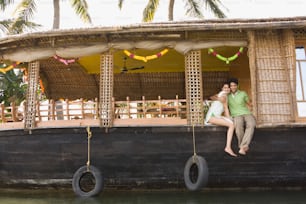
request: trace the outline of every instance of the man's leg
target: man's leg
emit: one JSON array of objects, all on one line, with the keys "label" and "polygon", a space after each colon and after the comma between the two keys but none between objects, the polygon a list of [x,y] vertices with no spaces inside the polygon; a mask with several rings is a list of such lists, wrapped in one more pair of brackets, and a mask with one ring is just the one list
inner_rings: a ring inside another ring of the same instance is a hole
[{"label": "man's leg", "polygon": [[244,119],[246,124],[246,127],[244,135],[241,142],[241,148],[245,148],[247,152],[249,145],[250,144],[253,137],[254,131],[256,124],[256,122],[255,117],[251,114],[247,115],[244,115]]},{"label": "man's leg", "polygon": [[242,139],[245,133],[244,132],[244,120],[243,116],[238,116],[234,117],[235,132],[238,140],[238,147],[242,146],[241,145]]}]

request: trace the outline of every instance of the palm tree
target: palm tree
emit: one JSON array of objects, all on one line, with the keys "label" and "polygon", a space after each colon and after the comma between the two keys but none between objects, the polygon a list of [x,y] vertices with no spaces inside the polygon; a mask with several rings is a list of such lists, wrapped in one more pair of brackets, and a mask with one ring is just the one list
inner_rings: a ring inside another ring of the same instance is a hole
[{"label": "palm tree", "polygon": [[[33,22],[23,20],[23,19],[18,18],[16,19],[11,19],[1,20],[0,23],[0,31],[1,31],[6,34],[19,34],[28,31],[36,29],[36,28],[42,26]],[[12,3],[12,0],[0,0],[0,10],[4,11],[8,5]]]},{"label": "palm tree", "polygon": [[[36,11],[36,1],[34,0],[22,0],[17,6],[14,13],[18,15],[17,19],[23,20],[27,22],[31,19]],[[76,13],[81,19],[82,20],[87,23],[91,23],[91,18],[88,12],[88,6],[86,0],[70,0],[71,5],[74,9]],[[54,12],[53,29],[58,29],[60,26],[60,5],[59,0],[53,0]],[[0,0],[0,8],[1,8],[5,9],[7,5],[14,3],[14,0]]]},{"label": "palm tree", "polygon": [[[203,18],[203,14],[201,10],[202,4],[204,4],[207,10],[211,10],[214,15],[219,18],[225,18],[226,16],[220,8],[220,6],[222,6],[226,9],[220,0],[184,0],[185,2],[186,15],[193,17],[199,18]],[[143,22],[151,22],[154,18],[155,13],[159,5],[160,0],[149,0],[144,10],[143,11]],[[169,21],[173,21],[173,14],[174,10],[175,0],[169,0],[168,9],[168,19]],[[121,10],[124,0],[119,0],[119,1],[118,5]]]},{"label": "palm tree", "polygon": [[24,19],[7,19],[9,20],[4,20],[0,21],[0,30],[4,33],[8,34],[8,35],[24,33],[25,32],[34,30],[42,26],[39,24],[37,24],[33,22],[22,20]]},{"label": "palm tree", "polygon": [[[86,1],[87,0],[70,0],[71,5],[77,15],[79,15],[79,16],[83,22],[92,24],[91,18],[88,12],[88,5]],[[59,0],[53,0],[54,10],[53,29],[57,29],[59,28],[60,18],[60,7]]]},{"label": "palm tree", "polygon": [[7,20],[1,20],[0,23],[0,29],[2,32],[7,34],[9,31],[9,29],[11,25],[13,22],[13,21],[9,19]]},{"label": "palm tree", "polygon": [[7,6],[15,2],[13,1],[15,0],[0,0],[0,8],[3,12],[5,10]]}]

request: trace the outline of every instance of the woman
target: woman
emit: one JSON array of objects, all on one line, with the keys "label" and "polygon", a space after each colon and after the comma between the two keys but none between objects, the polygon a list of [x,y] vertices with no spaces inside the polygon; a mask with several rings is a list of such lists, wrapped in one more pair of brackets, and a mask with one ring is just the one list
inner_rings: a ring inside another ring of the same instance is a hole
[{"label": "woman", "polygon": [[[221,126],[225,126],[228,127],[227,134],[226,146],[224,150],[224,151],[230,155],[235,157],[237,156],[233,151],[231,147],[231,144],[233,136],[234,130],[234,126],[233,122],[230,118],[230,117],[227,100],[227,96],[230,92],[229,84],[228,83],[224,83],[222,89],[222,91],[215,95],[211,97],[210,97],[213,101],[206,115],[205,121],[206,125],[207,123]],[[224,112],[224,116],[222,115]]]}]

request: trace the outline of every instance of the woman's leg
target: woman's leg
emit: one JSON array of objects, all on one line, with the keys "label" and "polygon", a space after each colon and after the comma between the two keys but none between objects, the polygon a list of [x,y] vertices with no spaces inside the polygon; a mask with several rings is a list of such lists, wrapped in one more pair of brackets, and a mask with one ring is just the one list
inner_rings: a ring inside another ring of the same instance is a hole
[{"label": "woman's leg", "polygon": [[232,140],[234,131],[234,126],[233,122],[232,122],[228,120],[223,119],[225,118],[221,118],[211,117],[209,121],[209,123],[216,125],[228,127],[227,134],[226,145],[224,151],[231,155],[232,156],[237,156],[233,151],[231,147]]}]

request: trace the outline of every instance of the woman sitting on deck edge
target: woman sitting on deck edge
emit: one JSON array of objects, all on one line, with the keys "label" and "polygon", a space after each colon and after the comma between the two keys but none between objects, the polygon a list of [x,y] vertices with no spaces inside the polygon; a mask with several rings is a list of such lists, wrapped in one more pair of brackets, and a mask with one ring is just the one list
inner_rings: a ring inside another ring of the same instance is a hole
[{"label": "woman sitting on deck edge", "polygon": [[[234,125],[232,120],[231,120],[229,111],[228,107],[227,96],[230,92],[229,84],[228,83],[224,83],[222,89],[219,93],[215,95],[210,97],[211,101],[212,99],[213,101],[206,115],[205,120],[205,124],[211,124],[228,127],[227,134],[226,145],[224,151],[230,155],[235,157],[237,156],[233,151],[231,147],[232,138],[233,138],[234,129]],[[224,117],[223,115],[224,112]]]}]

